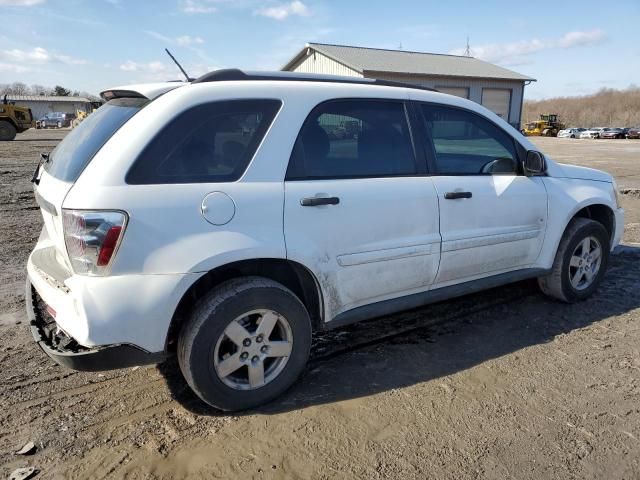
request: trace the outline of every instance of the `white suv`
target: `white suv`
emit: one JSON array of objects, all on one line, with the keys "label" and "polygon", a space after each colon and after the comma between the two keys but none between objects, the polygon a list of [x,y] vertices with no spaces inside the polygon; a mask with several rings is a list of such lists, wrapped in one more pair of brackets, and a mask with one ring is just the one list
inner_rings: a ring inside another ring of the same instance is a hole
[{"label": "white suv", "polygon": [[518,280],[537,277],[543,292],[566,303],[584,299],[594,291],[604,275],[610,251],[620,238],[624,222],[612,177],[600,171],[554,163],[505,121],[474,102],[417,87],[370,80],[277,73],[261,74],[229,70],[210,73],[188,84],[168,83],[122,87],[102,92],[107,103],[89,117],[42,160],[34,175],[35,195],[45,221],[42,234],[28,261],[27,306],[33,334],[45,352],[60,364],[80,370],[96,370],[159,362],[175,352],[186,381],[205,402],[227,411],[260,405],[285,391],[303,371],[309,354],[312,332],[391,313]]}]

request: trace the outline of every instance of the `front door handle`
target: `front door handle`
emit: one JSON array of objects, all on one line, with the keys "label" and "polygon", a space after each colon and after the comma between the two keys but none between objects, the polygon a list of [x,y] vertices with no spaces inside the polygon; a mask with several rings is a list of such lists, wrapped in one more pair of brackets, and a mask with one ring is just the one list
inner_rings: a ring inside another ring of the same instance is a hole
[{"label": "front door handle", "polygon": [[464,191],[455,191],[453,192],[447,192],[444,194],[444,198],[447,199],[467,199],[472,198],[472,192]]},{"label": "front door handle", "polygon": [[303,206],[312,206],[331,205],[335,205],[339,204],[340,200],[338,197],[308,197],[300,199],[300,204]]}]

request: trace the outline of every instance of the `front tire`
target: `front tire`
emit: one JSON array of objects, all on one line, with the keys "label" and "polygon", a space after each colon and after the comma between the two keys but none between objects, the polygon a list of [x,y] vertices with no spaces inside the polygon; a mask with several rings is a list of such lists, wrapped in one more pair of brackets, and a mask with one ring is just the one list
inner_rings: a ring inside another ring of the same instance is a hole
[{"label": "front tire", "polygon": [[243,410],[264,404],[280,395],[292,385],[303,371],[309,355],[311,340],[311,322],[306,308],[295,294],[279,283],[262,277],[246,277],[229,280],[215,288],[199,302],[179,335],[177,354],[180,368],[188,384],[201,399],[212,406],[225,411]]},{"label": "front tire", "polygon": [[574,218],[569,224],[560,242],[553,265],[552,272],[548,275],[537,279],[542,292],[548,296],[567,303],[574,303],[585,299],[592,295],[602,281],[608,265],[610,246],[609,236],[603,225],[598,222],[584,218]]}]

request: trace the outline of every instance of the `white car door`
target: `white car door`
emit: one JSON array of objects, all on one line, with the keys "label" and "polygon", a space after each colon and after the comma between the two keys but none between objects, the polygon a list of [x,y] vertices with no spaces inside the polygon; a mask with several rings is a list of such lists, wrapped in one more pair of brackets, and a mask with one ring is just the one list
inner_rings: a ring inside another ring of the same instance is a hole
[{"label": "white car door", "polygon": [[284,228],[287,257],[309,267],[318,279],[324,295],[325,319],[330,320],[339,314],[362,305],[427,290],[435,278],[439,262],[440,250],[437,195],[430,177],[426,176],[426,163],[417,160],[411,139],[405,103],[401,101],[366,100],[336,100],[321,104],[309,115],[296,142],[289,166],[285,188]]},{"label": "white car door", "polygon": [[436,173],[433,178],[439,199],[442,243],[441,261],[434,287],[465,281],[524,268],[534,265],[541,250],[547,223],[547,193],[541,178],[523,176],[518,151],[513,138],[493,122],[477,113],[460,108],[421,103],[420,108],[424,122],[427,148],[432,160],[431,165]]}]

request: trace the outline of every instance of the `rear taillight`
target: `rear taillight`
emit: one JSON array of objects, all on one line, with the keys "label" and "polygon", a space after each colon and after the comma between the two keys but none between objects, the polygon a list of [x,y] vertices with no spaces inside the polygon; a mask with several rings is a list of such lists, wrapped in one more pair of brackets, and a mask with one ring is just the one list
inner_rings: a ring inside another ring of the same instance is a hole
[{"label": "rear taillight", "polygon": [[122,212],[74,210],[63,209],[63,216],[64,238],[67,251],[74,272],[78,274],[99,276],[107,274],[108,270],[123,236],[127,220],[126,214]]}]

